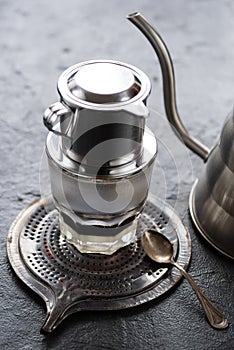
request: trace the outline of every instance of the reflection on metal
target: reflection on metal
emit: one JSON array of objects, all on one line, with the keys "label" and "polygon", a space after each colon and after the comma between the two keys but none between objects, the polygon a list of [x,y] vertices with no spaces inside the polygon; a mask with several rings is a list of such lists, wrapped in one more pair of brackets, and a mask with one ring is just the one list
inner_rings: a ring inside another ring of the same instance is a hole
[{"label": "reflection on metal", "polygon": [[[203,220],[201,217],[202,211],[201,213],[197,212],[197,209],[195,205],[195,199],[197,195],[196,192],[196,188],[198,184],[198,180],[197,179],[193,186],[190,194],[189,205],[190,214],[195,225],[198,230],[205,239],[215,248],[220,252],[226,256],[234,260],[233,239],[231,236],[231,240],[224,239],[220,234],[216,232],[219,228],[218,226],[213,223],[217,218],[218,212],[214,213],[213,217],[209,217],[203,214]],[[207,229],[212,221],[213,230]],[[233,221],[232,217],[228,216],[229,221]],[[223,225],[225,224],[225,216],[223,216]],[[233,235],[233,231],[229,230],[232,237]],[[213,201],[212,196],[208,200]],[[224,232],[225,232],[223,227],[223,236],[225,236]],[[220,221],[220,226],[222,223],[222,221]],[[201,201],[199,205],[202,205]],[[221,212],[223,210],[220,208]],[[233,225],[232,228],[233,230]]]}]

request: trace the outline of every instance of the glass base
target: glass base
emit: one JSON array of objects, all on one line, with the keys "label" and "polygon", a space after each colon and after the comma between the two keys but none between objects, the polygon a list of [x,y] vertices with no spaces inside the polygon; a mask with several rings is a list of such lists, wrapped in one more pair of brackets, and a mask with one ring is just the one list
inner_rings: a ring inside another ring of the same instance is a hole
[{"label": "glass base", "polygon": [[70,243],[74,245],[81,253],[96,253],[110,255],[119,249],[129,244],[134,241],[136,233],[137,225],[137,217],[131,222],[125,225],[118,227],[107,227],[84,225],[79,225],[76,230],[64,222],[62,215],[59,215],[61,233],[66,240]]}]

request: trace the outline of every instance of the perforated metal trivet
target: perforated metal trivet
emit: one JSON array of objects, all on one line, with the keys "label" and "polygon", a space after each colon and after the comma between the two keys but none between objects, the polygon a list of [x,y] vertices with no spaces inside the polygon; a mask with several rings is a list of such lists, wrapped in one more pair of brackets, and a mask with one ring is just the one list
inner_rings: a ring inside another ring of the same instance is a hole
[{"label": "perforated metal trivet", "polygon": [[189,262],[191,253],[190,237],[180,219],[170,207],[153,196],[146,204],[140,218],[137,233],[137,238],[135,242],[119,250],[112,255],[88,254],[81,254],[60,235],[58,216],[50,198],[38,200],[22,211],[13,223],[8,236],[8,256],[11,264],[16,273],[25,283],[45,300],[47,308],[47,317],[42,329],[47,332],[51,332],[66,317],[75,312],[83,310],[109,310],[126,308],[135,306],[156,298],[165,293],[180,280],[181,274],[176,269],[163,267],[150,260],[145,254],[140,243],[140,237],[146,228],[158,227],[169,239],[173,243],[175,260],[186,269]]}]

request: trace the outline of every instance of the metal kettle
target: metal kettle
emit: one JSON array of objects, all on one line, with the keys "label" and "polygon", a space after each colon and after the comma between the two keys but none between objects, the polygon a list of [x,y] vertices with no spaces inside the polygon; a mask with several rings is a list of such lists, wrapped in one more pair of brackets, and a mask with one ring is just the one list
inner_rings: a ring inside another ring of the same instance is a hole
[{"label": "metal kettle", "polygon": [[203,174],[195,183],[192,188],[190,195],[189,207],[192,219],[195,225],[199,231],[214,247],[227,256],[234,259],[234,233],[233,229],[234,225],[234,113],[232,112],[226,120],[222,130],[219,142],[210,150],[196,139],[191,137],[181,121],[176,105],[175,82],[173,64],[168,50],[163,40],[154,28],[147,22],[145,18],[138,13],[133,13],[127,17],[134,25],[136,25],[149,41],[153,47],[158,57],[160,63],[163,79],[164,101],[165,109],[167,117],[170,123],[177,135],[185,144],[189,148],[203,159],[206,164]]}]

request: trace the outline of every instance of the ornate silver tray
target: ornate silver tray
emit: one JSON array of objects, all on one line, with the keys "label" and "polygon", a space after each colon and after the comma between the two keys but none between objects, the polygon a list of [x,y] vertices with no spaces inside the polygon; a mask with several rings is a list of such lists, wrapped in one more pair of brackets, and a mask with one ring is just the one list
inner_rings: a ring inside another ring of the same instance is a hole
[{"label": "ornate silver tray", "polygon": [[145,254],[141,246],[140,239],[142,234],[146,228],[158,228],[173,243],[175,260],[186,269],[190,260],[191,250],[190,237],[180,219],[169,205],[152,196],[146,204],[144,209],[140,216],[135,242],[119,250],[112,255],[88,254],[82,254],[71,245],[61,236],[59,227],[58,214],[50,198],[37,200],[22,211],[13,223],[9,232],[7,248],[9,260],[15,272],[21,280],[44,299],[47,309],[47,317],[41,329],[46,332],[51,332],[58,326],[61,321],[71,314],[83,310],[110,310],[128,308],[147,302],[164,294],[180,280],[181,274],[174,268],[169,268],[151,261]]}]

